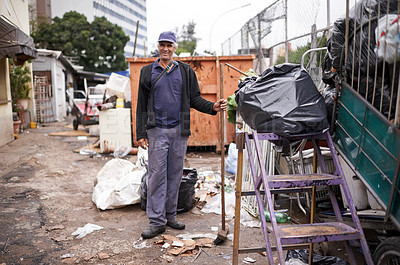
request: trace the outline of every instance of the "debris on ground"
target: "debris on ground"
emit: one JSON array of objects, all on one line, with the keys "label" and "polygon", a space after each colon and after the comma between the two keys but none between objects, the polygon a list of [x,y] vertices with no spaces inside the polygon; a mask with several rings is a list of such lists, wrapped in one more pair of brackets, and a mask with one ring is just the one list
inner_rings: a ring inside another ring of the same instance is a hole
[{"label": "debris on ground", "polygon": [[254,263],[257,261],[255,260],[250,257],[246,257],[245,259],[244,257],[243,263],[247,264]]},{"label": "debris on ground", "polygon": [[198,253],[202,247],[207,247],[212,248],[212,238],[204,238],[190,239],[192,238],[178,239],[178,237],[167,235],[162,235],[163,240],[158,240],[153,244],[158,245],[167,250],[167,254],[173,255],[174,256],[178,256],[183,255],[190,256]]},{"label": "debris on ground", "polygon": [[106,253],[102,252],[98,252],[100,253],[97,253],[99,259],[102,260],[110,258],[110,255]]},{"label": "debris on ground", "polygon": [[[309,254],[309,250],[307,249],[298,249],[294,250],[288,250],[286,256],[285,263],[291,265],[299,265],[308,264]],[[344,261],[337,257],[331,256],[324,256],[314,253],[313,255],[312,264],[317,264],[322,265],[326,264],[339,265],[345,265],[348,263]]]},{"label": "debris on ground", "polygon": [[97,230],[100,230],[104,228],[102,227],[94,224],[88,223],[83,227],[80,227],[70,235],[74,236],[77,235],[76,239],[78,239],[82,238],[88,234],[89,234]]},{"label": "debris on ground", "polygon": [[[133,242],[133,247],[136,249],[148,248],[151,247],[147,245],[146,242],[148,241],[144,240],[146,241],[142,241],[143,239],[141,236],[137,241]],[[143,242],[140,242],[141,241]]]},{"label": "debris on ground", "polygon": [[141,196],[140,188],[143,175],[146,173],[147,169],[142,163],[143,158],[147,160],[147,151],[139,147],[138,160],[136,164],[120,158],[115,158],[106,163],[104,167],[99,171],[96,177],[94,190],[93,188],[92,200],[98,208],[102,210],[118,208],[140,202]]},{"label": "debris on ground", "polygon": [[65,226],[63,225],[56,225],[52,226],[45,226],[45,230],[49,232],[52,231],[56,230],[60,230],[65,229]]},{"label": "debris on ground", "polygon": [[[208,171],[198,172],[198,177],[199,179],[196,185],[196,189],[195,196],[199,199],[196,205],[203,213],[212,213],[221,214],[221,200],[220,196],[221,182],[221,176],[220,172]],[[234,205],[235,201],[234,186],[234,180],[225,176],[225,199],[226,203],[225,207],[226,214],[229,218],[234,216]]]}]

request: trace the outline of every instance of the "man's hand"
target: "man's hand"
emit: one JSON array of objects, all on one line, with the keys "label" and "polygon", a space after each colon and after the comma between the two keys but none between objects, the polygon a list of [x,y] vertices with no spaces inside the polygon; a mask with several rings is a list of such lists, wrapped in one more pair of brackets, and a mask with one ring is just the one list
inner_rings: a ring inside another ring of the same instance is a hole
[{"label": "man's hand", "polygon": [[223,110],[224,112],[227,108],[227,100],[225,99],[219,99],[213,106],[213,111],[217,111],[216,112]]},{"label": "man's hand", "polygon": [[139,146],[144,149],[147,149],[148,145],[148,139],[146,138],[141,138],[143,139],[139,139],[137,142],[138,146]]}]

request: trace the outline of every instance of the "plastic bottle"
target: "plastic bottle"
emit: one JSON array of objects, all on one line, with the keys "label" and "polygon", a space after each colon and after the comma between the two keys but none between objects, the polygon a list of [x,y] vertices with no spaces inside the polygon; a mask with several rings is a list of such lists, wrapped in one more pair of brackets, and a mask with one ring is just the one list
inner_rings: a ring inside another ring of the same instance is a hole
[{"label": "plastic bottle", "polygon": [[[275,212],[275,215],[277,223],[284,223],[291,219],[290,218],[285,212]],[[268,222],[272,221],[270,219],[270,215],[269,211],[264,211],[266,221]]]},{"label": "plastic bottle", "polygon": [[116,102],[116,106],[114,107],[119,108],[124,108],[124,99],[122,98],[117,98]]}]

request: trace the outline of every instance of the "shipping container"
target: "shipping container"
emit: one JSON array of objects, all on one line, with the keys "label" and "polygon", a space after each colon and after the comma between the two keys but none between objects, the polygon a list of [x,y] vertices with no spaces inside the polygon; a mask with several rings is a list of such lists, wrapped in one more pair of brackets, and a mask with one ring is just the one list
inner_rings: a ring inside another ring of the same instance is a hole
[{"label": "shipping container", "polygon": [[[238,88],[238,82],[239,78],[242,74],[224,64],[227,63],[244,72],[252,68],[255,55],[248,55],[244,56],[220,56],[198,57],[174,57],[173,60],[178,60],[190,64],[196,73],[200,88],[202,97],[213,102],[220,98],[221,63],[223,74],[223,94],[225,98],[233,94]],[[218,151],[220,144],[220,121],[218,115],[214,116],[202,113],[192,109],[191,112],[191,130],[192,134],[189,140],[188,146],[217,146]],[[132,117],[133,139],[136,144],[136,111],[139,79],[140,75],[140,71],[142,67],[155,61],[157,57],[149,58],[127,58],[130,65],[131,92],[132,104]],[[233,124],[228,124],[225,118],[225,145],[235,141],[235,129]]]}]

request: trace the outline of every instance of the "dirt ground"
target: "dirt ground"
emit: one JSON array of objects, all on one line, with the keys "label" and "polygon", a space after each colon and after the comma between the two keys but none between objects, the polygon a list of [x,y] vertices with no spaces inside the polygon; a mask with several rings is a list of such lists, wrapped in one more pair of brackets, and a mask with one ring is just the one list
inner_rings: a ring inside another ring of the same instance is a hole
[{"label": "dirt ground", "polygon": [[[21,264],[183,264],[189,263],[198,264],[232,264],[232,240],[227,240],[220,246],[203,247],[199,254],[198,249],[187,255],[172,256],[159,244],[155,244],[162,237],[146,240],[139,239],[141,232],[148,224],[145,212],[141,210],[138,204],[117,209],[100,211],[91,200],[95,177],[101,168],[114,157],[110,155],[96,155],[92,157],[74,152],[74,150],[95,142],[97,138],[91,137],[82,141],[75,137],[50,136],[49,133],[69,130],[67,121],[25,130],[18,139],[0,148],[0,265]],[[196,234],[217,234],[213,227],[221,227],[221,215],[201,212],[196,207],[191,211],[177,215],[186,225],[186,229],[182,231],[168,229],[163,235]],[[220,167],[220,155],[213,152],[191,151],[187,153],[186,166],[202,171],[218,171]],[[261,229],[242,227],[240,233],[240,247],[261,247],[263,243]],[[71,235],[79,227],[83,227],[87,222],[104,227],[79,239]],[[244,258],[251,257],[258,264],[267,264],[266,258],[261,253],[239,254],[239,264],[243,264]],[[229,232],[233,232],[234,219],[228,217]],[[126,159],[136,162],[136,156],[129,156]]]}]

